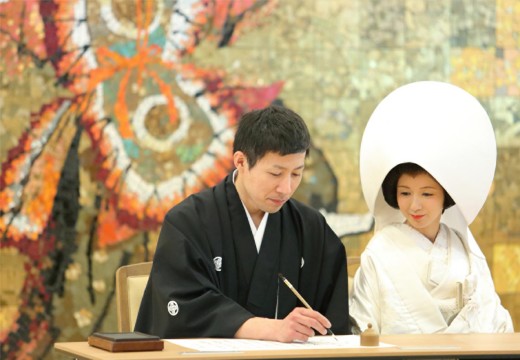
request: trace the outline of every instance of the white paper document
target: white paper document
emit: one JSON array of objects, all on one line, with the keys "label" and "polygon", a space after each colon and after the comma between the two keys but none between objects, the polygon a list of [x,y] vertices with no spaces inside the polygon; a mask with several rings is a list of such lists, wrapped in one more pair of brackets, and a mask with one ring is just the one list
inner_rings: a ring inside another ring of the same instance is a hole
[{"label": "white paper document", "polygon": [[[291,350],[314,349],[330,349],[353,348],[361,348],[359,335],[336,335],[336,338],[329,336],[318,336],[312,337],[305,343],[298,342],[286,343],[271,341],[236,339],[203,338],[199,339],[168,339],[169,342],[191,349],[201,352],[227,352],[248,351],[271,350]],[[378,347],[390,347],[395,346],[381,342]]]}]

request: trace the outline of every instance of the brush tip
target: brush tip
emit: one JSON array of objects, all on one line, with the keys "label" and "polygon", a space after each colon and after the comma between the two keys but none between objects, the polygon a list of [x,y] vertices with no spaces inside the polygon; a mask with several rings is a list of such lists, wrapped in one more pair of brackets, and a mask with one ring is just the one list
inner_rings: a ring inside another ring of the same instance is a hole
[{"label": "brush tip", "polygon": [[279,279],[285,280],[285,278],[282,273],[278,273],[278,276],[281,278]]}]

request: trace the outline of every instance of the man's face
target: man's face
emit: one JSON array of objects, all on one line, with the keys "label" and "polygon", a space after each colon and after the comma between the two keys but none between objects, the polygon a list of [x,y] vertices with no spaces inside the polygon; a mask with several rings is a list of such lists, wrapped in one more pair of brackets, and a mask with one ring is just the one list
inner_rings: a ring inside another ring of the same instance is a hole
[{"label": "man's face", "polygon": [[235,183],[239,195],[252,217],[259,216],[263,216],[264,212],[273,213],[278,212],[285,202],[289,200],[301,182],[305,159],[305,152],[287,155],[283,156],[277,153],[268,152],[251,168],[244,153],[237,151],[234,155],[234,160],[238,173]]}]

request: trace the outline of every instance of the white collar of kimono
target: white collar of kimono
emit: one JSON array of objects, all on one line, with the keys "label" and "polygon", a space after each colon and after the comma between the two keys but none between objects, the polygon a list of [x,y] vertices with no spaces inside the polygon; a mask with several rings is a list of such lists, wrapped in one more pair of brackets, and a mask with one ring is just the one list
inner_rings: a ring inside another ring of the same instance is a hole
[{"label": "white collar of kimono", "polygon": [[[242,204],[246,213],[253,236],[256,244],[257,252],[259,252],[265,231],[268,215],[266,211],[257,229],[255,225],[251,216],[244,203],[242,201]],[[237,169],[235,169],[232,176],[233,184],[235,184],[235,179],[237,175]]]},{"label": "white collar of kimono", "polygon": [[442,217],[441,221],[457,231],[473,252],[483,256],[468,227],[475,218],[485,202],[493,180],[496,163],[496,145],[493,128],[485,110],[476,98],[460,88],[447,83],[432,81],[421,81],[405,85],[393,91],[382,100],[371,115],[364,132],[360,149],[360,173],[362,188],[366,202],[375,219],[375,230],[377,231],[389,223],[405,221],[400,211],[389,206],[383,198],[381,186],[386,175],[393,167],[401,163],[410,162],[418,164],[431,174],[446,190],[457,204],[446,210]]}]

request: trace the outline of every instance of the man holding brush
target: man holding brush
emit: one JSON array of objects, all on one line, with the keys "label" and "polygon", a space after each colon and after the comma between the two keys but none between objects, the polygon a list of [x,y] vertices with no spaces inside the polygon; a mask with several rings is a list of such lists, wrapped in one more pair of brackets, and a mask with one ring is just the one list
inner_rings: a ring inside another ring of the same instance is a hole
[{"label": "man holding brush", "polygon": [[[286,342],[306,341],[310,336],[329,333],[349,334],[348,291],[345,248],[319,212],[291,198],[302,179],[305,159],[310,147],[310,137],[307,127],[299,115],[284,107],[272,106],[265,109],[253,111],[243,115],[235,136],[233,155],[236,170],[214,187],[189,197],[169,211],[163,223],[150,277],[145,291],[134,330],[166,338],[215,337],[258,339]],[[294,287],[293,291],[280,279],[285,279]]]}]

